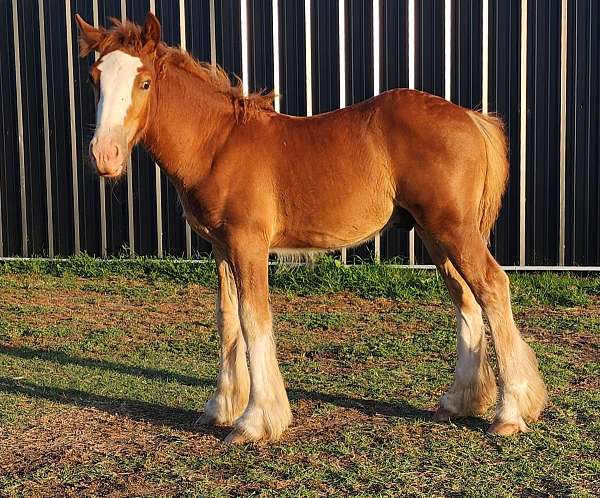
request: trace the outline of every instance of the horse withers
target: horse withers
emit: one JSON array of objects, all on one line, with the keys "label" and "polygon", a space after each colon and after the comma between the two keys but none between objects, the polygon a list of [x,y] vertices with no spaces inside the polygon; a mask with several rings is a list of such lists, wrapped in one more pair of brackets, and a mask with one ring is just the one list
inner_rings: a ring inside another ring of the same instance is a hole
[{"label": "horse withers", "polygon": [[456,309],[458,355],[454,383],[441,398],[434,418],[441,420],[483,414],[496,399],[496,379],[487,357],[482,309],[488,317],[498,361],[500,394],[490,432],[507,435],[527,430],[526,422],[537,420],[546,402],[546,392],[533,351],[522,339],[512,316],[508,278],[487,249],[488,237],[498,215],[508,176],[507,144],[500,120],[468,110],[434,96],[414,90],[392,90],[347,108],[307,118],[282,115],[272,110],[273,95],[244,94],[220,68],[197,62],[189,54],[161,43],[159,21],[150,12],[143,26],[115,21],[111,29],[93,27],[78,16],[81,57],[93,51],[99,54],[89,73],[97,98],[97,126],[89,151],[100,175],[116,179],[123,174],[130,151],[139,141],[151,152],[177,190],[188,222],[196,232],[212,244],[218,270],[217,321],[221,344],[217,390],[205,405],[203,423],[234,426],[226,440],[236,442],[278,439],[291,422],[292,415],[276,355],[269,304],[268,253],[326,251],[359,244],[394,222],[415,227],[444,279]]}]

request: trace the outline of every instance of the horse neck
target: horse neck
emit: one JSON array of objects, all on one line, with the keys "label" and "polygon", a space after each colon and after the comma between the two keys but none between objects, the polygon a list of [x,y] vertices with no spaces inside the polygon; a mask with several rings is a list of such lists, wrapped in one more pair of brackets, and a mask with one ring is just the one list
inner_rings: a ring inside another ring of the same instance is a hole
[{"label": "horse neck", "polygon": [[201,79],[176,66],[169,66],[165,75],[159,82],[156,91],[156,100],[143,141],[145,146],[158,160],[162,169],[176,184],[185,187],[190,185],[209,170],[215,153],[224,142],[235,123],[234,111],[228,96],[221,94]]}]

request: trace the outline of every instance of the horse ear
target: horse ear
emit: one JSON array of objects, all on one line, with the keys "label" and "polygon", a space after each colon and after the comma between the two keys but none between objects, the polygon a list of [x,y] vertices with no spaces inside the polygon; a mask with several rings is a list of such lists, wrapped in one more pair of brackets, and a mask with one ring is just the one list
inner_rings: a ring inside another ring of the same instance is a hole
[{"label": "horse ear", "polygon": [[142,28],[142,40],[143,46],[142,50],[146,53],[150,53],[154,51],[156,47],[159,43],[161,38],[161,26],[157,17],[152,12],[148,12],[145,22]]},{"label": "horse ear", "polygon": [[79,14],[75,14],[75,19],[77,23],[80,36],[79,39],[80,57],[84,57],[94,50],[98,50],[100,44],[104,37],[104,30],[93,26],[86,22]]}]

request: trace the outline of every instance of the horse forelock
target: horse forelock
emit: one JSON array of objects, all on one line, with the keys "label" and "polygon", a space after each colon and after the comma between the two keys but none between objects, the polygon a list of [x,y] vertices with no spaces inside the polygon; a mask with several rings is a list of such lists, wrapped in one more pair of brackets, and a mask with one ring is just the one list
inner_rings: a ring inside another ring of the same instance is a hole
[{"label": "horse forelock", "polygon": [[[236,121],[244,123],[262,111],[273,111],[274,92],[261,91],[245,95],[243,91],[242,80],[236,76],[236,84],[232,85],[229,77],[225,70],[218,65],[200,62],[182,49],[170,47],[160,42],[154,52],[154,61],[156,72],[159,78],[165,78],[170,66],[178,68],[197,77],[216,92],[228,96],[231,101]],[[93,50],[98,50],[102,55],[116,50],[120,50],[134,56],[143,56],[144,42],[142,36],[142,28],[138,25],[128,21],[121,21],[111,17],[112,27],[104,32],[103,36],[96,46],[86,45],[80,40],[82,52],[86,53]]]}]

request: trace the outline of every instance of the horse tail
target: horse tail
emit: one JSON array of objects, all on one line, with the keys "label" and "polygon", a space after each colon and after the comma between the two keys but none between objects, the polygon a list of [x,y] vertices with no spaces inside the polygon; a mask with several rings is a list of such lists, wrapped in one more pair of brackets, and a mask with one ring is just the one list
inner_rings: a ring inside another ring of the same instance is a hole
[{"label": "horse tail", "polygon": [[503,196],[506,190],[509,172],[508,145],[502,120],[496,116],[470,111],[469,114],[484,138],[487,160],[483,192],[480,203],[479,216],[479,230],[485,240],[489,241],[490,232],[498,217],[502,202]]}]

